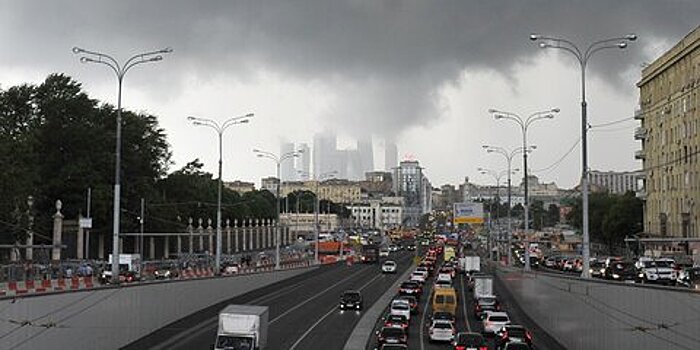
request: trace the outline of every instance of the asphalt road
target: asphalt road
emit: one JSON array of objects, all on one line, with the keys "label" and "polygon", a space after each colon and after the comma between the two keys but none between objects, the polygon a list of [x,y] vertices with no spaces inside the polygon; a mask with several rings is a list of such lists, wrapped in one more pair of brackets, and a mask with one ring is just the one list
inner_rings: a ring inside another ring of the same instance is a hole
[{"label": "asphalt road", "polygon": [[[425,284],[419,305],[418,314],[412,316],[409,327],[408,348],[412,350],[425,350],[452,349],[449,343],[431,343],[428,335],[429,317],[432,312],[429,299],[432,290],[433,276]],[[501,282],[495,279],[494,284],[495,292],[503,308],[509,315],[513,324],[519,324],[524,326],[533,333],[534,348],[540,350],[561,350],[566,349],[535,324],[520,308],[509,293],[503,286]],[[458,274],[454,283],[457,290],[459,300],[456,317],[457,332],[482,332],[483,328],[480,320],[475,317],[473,310],[473,300],[466,284],[466,279],[462,274]],[[376,349],[376,336],[373,336],[367,345],[366,349]],[[493,337],[486,337],[490,349],[495,349],[495,343]],[[380,329],[382,323],[378,321],[375,330]]]},{"label": "asphalt road", "polygon": [[340,264],[323,266],[318,269],[226,301],[205,309],[162,328],[128,345],[125,349],[211,349],[216,337],[218,311],[229,304],[265,305],[269,307],[269,332],[267,349],[342,349],[346,340],[361,317],[361,312],[339,311],[338,306],[339,296],[344,291],[350,289],[358,289],[362,291],[365,308],[369,308],[411,263],[411,253],[399,252],[390,257],[398,262],[398,274],[382,275],[379,264],[345,266]]}]

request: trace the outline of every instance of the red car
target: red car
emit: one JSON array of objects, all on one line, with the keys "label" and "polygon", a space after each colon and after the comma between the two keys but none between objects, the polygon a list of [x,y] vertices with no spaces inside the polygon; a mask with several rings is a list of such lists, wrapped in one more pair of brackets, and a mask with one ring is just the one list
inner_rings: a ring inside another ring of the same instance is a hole
[{"label": "red car", "polygon": [[452,343],[454,350],[463,350],[472,349],[485,350],[489,350],[488,346],[486,341],[482,335],[478,333],[458,333],[455,339]]},{"label": "red car", "polygon": [[384,327],[396,328],[400,328],[407,332],[409,328],[409,320],[404,315],[390,314],[385,317],[384,323]]},{"label": "red car", "polygon": [[399,290],[399,294],[402,295],[410,295],[415,297],[418,299],[422,293],[422,288],[419,283],[412,281],[405,281],[400,285]]},{"label": "red car", "polygon": [[407,336],[405,330],[401,328],[384,327],[379,331],[377,331],[377,342],[378,346],[386,344],[407,344]]}]

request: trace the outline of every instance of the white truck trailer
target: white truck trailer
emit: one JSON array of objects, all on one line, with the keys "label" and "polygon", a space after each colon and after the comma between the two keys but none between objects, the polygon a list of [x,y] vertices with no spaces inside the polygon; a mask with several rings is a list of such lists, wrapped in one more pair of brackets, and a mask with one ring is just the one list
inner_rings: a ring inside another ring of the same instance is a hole
[{"label": "white truck trailer", "polygon": [[229,305],[219,313],[218,331],[214,350],[264,350],[267,342],[268,324],[269,311],[267,306],[239,305]]}]

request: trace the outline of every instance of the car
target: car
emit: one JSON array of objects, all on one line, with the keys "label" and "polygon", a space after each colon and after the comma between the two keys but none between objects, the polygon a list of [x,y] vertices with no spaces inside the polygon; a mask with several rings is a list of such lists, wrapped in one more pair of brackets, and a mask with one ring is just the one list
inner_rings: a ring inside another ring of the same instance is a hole
[{"label": "car", "polygon": [[627,261],[621,261],[617,260],[617,261],[612,262],[608,268],[606,268],[604,277],[611,280],[628,282],[632,283],[641,280],[640,272],[636,269],[634,263]]},{"label": "car", "polygon": [[389,252],[397,252],[399,249],[397,245],[393,244],[390,244],[388,248]]},{"label": "car", "polygon": [[483,317],[485,312],[490,311],[500,311],[500,306],[496,297],[482,297],[475,302],[474,309],[475,316],[480,319]]},{"label": "car", "polygon": [[405,344],[383,344],[379,350],[408,350],[408,346]]},{"label": "car", "polygon": [[525,343],[512,342],[507,344],[503,347],[503,350],[530,350],[533,348],[532,347]]},{"label": "car", "polygon": [[409,320],[404,315],[392,314],[388,314],[384,319],[384,327],[402,328],[408,333],[409,324]]},{"label": "car", "polygon": [[405,295],[400,295],[395,298],[395,299],[399,299],[406,300],[409,304],[411,308],[411,313],[415,315],[418,311],[418,302],[416,297],[415,296]]},{"label": "car", "polygon": [[556,258],[554,257],[548,257],[544,262],[544,266],[548,268],[556,268]]},{"label": "car", "polygon": [[427,273],[424,271],[415,271],[411,273],[410,280],[415,281],[422,284],[425,283],[425,282],[427,278]]},{"label": "car", "polygon": [[382,265],[382,272],[385,273],[396,273],[397,267],[397,265],[395,261],[391,260],[386,260]]},{"label": "car", "polygon": [[402,295],[409,295],[414,296],[418,299],[420,299],[420,295],[422,294],[422,288],[418,282],[412,281],[405,281],[400,285],[399,290],[399,294]]},{"label": "car", "polygon": [[388,249],[386,248],[381,248],[379,251],[379,257],[389,257],[389,253],[390,253]]},{"label": "car", "polygon": [[507,344],[512,342],[525,343],[532,347],[532,336],[530,332],[524,327],[520,325],[507,325],[497,332],[495,340],[496,346],[497,349],[501,349]]},{"label": "car", "polygon": [[507,313],[503,312],[495,311],[486,311],[482,321],[483,327],[483,333],[487,335],[495,335],[497,331],[505,326],[510,324],[510,319]]},{"label": "car", "polygon": [[453,288],[453,286],[451,282],[447,280],[436,280],[434,284],[434,287],[435,289],[440,288]]},{"label": "car", "polygon": [[455,316],[452,314],[448,312],[440,311],[435,311],[431,316],[431,321],[440,320],[448,321],[453,323],[454,325],[455,321]]},{"label": "car", "polygon": [[453,322],[445,320],[433,320],[431,325],[429,328],[429,339],[431,342],[438,341],[449,342],[453,341],[456,334],[456,330]]},{"label": "car", "polygon": [[377,338],[377,343],[379,347],[385,344],[406,344],[408,339],[406,333],[403,329],[399,328],[389,327],[382,327],[382,329],[376,332]]},{"label": "car", "polygon": [[416,249],[416,245],[413,243],[409,243],[411,244],[408,244],[406,248],[407,248],[408,251],[415,251]]},{"label": "car", "polygon": [[437,276],[436,279],[436,281],[446,281],[452,283],[453,276],[449,273],[440,272]]},{"label": "car", "polygon": [[356,290],[348,290],[343,292],[340,298],[339,308],[342,310],[352,310],[350,309],[358,310],[362,310],[363,306],[363,300],[362,296],[360,292]]},{"label": "car", "polygon": [[700,267],[688,267],[678,272],[676,283],[678,286],[689,287],[687,288],[697,289],[700,284]]},{"label": "car", "polygon": [[590,267],[589,272],[591,276],[592,277],[599,278],[603,278],[605,274],[605,263],[602,261],[597,261],[597,260],[590,263]]},{"label": "car", "polygon": [[648,283],[655,283],[673,285],[675,284],[677,277],[677,273],[675,270],[675,263],[673,259],[650,259],[640,260],[637,266],[640,266],[639,271],[641,278],[641,282]]},{"label": "car", "polygon": [[452,278],[454,278],[456,274],[454,267],[448,266],[443,266],[439,271],[438,273],[441,274],[447,274]]},{"label": "car", "polygon": [[572,272],[574,269],[574,259],[566,259],[562,265],[562,271],[568,272]]},{"label": "car", "polygon": [[452,343],[454,350],[489,350],[487,342],[481,334],[472,332],[463,332],[457,334],[454,341]]},{"label": "car", "polygon": [[408,301],[399,299],[396,299],[391,302],[390,306],[389,313],[393,315],[401,315],[405,316],[409,321],[411,317],[411,309],[410,305]]}]

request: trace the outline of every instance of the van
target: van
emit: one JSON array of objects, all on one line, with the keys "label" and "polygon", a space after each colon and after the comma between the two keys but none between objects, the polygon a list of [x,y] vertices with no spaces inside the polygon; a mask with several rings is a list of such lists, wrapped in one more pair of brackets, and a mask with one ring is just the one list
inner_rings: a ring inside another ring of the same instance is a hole
[{"label": "van", "polygon": [[451,313],[452,315],[456,315],[457,303],[457,297],[456,292],[454,288],[437,288],[433,290],[432,301],[432,311],[435,312],[439,312],[439,311]]}]

